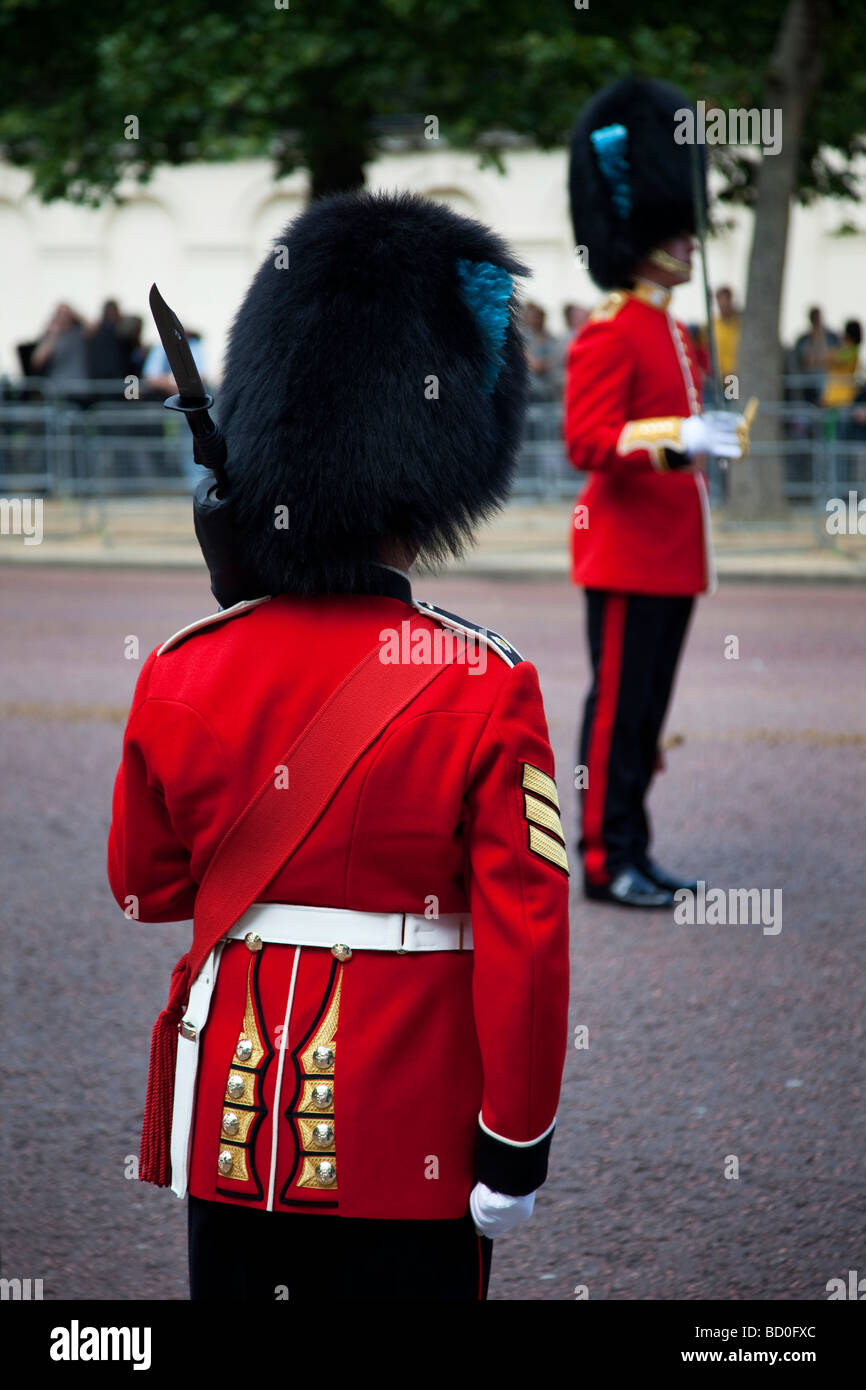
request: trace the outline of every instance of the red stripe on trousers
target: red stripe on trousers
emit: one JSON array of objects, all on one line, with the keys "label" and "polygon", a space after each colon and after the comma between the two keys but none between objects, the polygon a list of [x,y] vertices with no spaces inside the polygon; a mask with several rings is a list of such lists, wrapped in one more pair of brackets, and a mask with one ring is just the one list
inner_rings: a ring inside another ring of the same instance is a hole
[{"label": "red stripe on trousers", "polygon": [[593,724],[587,751],[587,787],[585,792],[583,813],[584,869],[587,880],[600,884],[606,883],[609,877],[605,868],[606,850],[602,836],[603,817],[607,788],[609,759],[619,694],[627,602],[625,595],[609,595],[605,600],[601,639],[601,649]]}]

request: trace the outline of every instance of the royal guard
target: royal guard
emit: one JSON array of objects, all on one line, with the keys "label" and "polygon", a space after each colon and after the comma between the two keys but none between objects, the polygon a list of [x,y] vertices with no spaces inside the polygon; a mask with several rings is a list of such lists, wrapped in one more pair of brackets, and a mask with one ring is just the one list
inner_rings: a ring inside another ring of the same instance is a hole
[{"label": "royal guard", "polygon": [[695,596],[715,588],[704,457],[739,458],[748,446],[748,427],[743,414],[701,410],[702,383],[690,335],[670,309],[672,288],[690,279],[696,212],[694,189],[705,199],[703,170],[690,147],[676,142],[675,131],[689,103],[682,93],[665,83],[629,77],[601,91],[584,107],[574,131],[570,167],[570,199],[575,238],[595,283],[608,294],[575,338],[568,356],[563,429],[571,463],[591,476],[575,507],[572,532],[572,579],[586,590],[588,643],[594,677],[585,705],[578,755],[582,808],[581,853],[585,896],[641,909],[671,906],[675,890],[697,885],[662,868],[650,855],[650,828],[644,801],[660,759],[659,738]]},{"label": "royal guard", "polygon": [[[108,873],[116,900],[147,923],[193,918],[193,945],[174,970],[170,1001],[154,1028],[141,1176],[189,1197],[191,1297],[311,1301],[321,1309],[345,1298],[478,1300],[486,1297],[493,1238],[529,1217],[547,1169],[566,1045],[568,864],[538,674],[501,636],[414,598],[408,567],[453,553],[508,492],[528,390],[513,281],[524,270],[488,229],[415,196],[359,193],[320,200],[291,224],[256,276],[233,325],[220,403],[224,464],[210,503],[229,508],[231,554],[216,564],[203,539],[218,598],[232,605],[183,629],[149,656],[137,685],[114,794]],[[180,361],[175,408],[188,410],[200,444],[205,396]],[[197,498],[197,524],[209,525],[203,497]]]}]

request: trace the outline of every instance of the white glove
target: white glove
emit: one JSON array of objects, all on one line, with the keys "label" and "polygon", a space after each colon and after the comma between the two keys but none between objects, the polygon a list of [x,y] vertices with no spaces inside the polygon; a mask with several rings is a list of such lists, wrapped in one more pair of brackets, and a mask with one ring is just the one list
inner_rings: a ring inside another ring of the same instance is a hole
[{"label": "white glove", "polygon": [[680,428],[680,441],[683,451],[689,455],[708,454],[723,458],[740,458],[744,455],[743,441],[748,438],[748,425],[743,415],[721,411],[710,411],[700,415],[694,415],[683,418]]},{"label": "white glove", "polygon": [[470,1196],[470,1211],[478,1234],[493,1239],[506,1233],[532,1216],[535,1202],[535,1192],[522,1196],[511,1196],[493,1191],[483,1183],[477,1182]]}]

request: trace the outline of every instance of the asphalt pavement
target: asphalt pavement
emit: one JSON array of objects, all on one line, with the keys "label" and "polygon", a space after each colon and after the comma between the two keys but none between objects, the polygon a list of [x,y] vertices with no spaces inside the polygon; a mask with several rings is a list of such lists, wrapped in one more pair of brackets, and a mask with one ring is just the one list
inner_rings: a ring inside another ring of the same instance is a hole
[{"label": "asphalt pavement", "polygon": [[[497,1300],[824,1299],[828,1280],[866,1269],[864,1067],[863,773],[866,750],[866,615],[859,585],[804,582],[728,583],[697,608],[667,726],[668,764],[650,796],[659,860],[720,888],[781,890],[779,930],[759,924],[677,924],[669,912],[633,913],[584,901],[573,874],[571,1027],[587,1046],[569,1047],[550,1174],[531,1223],[496,1243],[490,1296]],[[152,1020],[165,1001],[171,965],[187,946],[188,925],[138,925],[123,918],[105,883],[105,844],[123,723],[141,661],[153,645],[213,606],[201,570],[112,568],[105,564],[58,568],[9,565],[0,570],[0,625],[4,634],[0,732],[4,1070],[2,1275],[43,1279],[45,1299],[184,1299],[186,1292],[185,1204],[128,1176],[138,1148]],[[569,839],[575,837],[574,751],[580,704],[587,682],[581,595],[561,576],[504,580],[475,575],[418,581],[416,593],[504,633],[540,670]]]}]

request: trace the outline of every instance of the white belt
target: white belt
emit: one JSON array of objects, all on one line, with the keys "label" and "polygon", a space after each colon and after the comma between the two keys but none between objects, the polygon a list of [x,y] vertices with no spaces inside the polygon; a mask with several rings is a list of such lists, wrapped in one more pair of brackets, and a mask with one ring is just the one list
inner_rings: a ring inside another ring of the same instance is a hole
[{"label": "white belt", "polygon": [[200,1034],[207,1021],[222,950],[229,941],[244,940],[252,951],[267,943],[330,948],[337,959],[347,960],[354,950],[377,950],[398,953],[437,951],[469,952],[473,945],[470,914],[441,914],[437,920],[404,913],[383,914],[317,907],[262,903],[253,905],[213,949],[191,987],[188,1006],[180,1026],[177,1051],[171,1137],[172,1190],[180,1199],[186,1195]]},{"label": "white belt", "polygon": [[191,1127],[197,1075],[200,1031],[206,1023],[223,943],[219,942],[209,954],[190,990],[188,1006],[178,1033],[170,1149],[172,1176],[172,1191],[181,1199],[187,1191]]},{"label": "white belt", "polygon": [[273,903],[259,903],[252,906],[231,929],[226,939],[244,939],[251,935],[265,942],[330,948],[337,955],[340,948],[391,951],[399,953],[423,951],[468,951],[473,947],[471,919],[468,913],[441,914],[436,920],[406,913],[377,913],[307,906],[296,906]]}]

